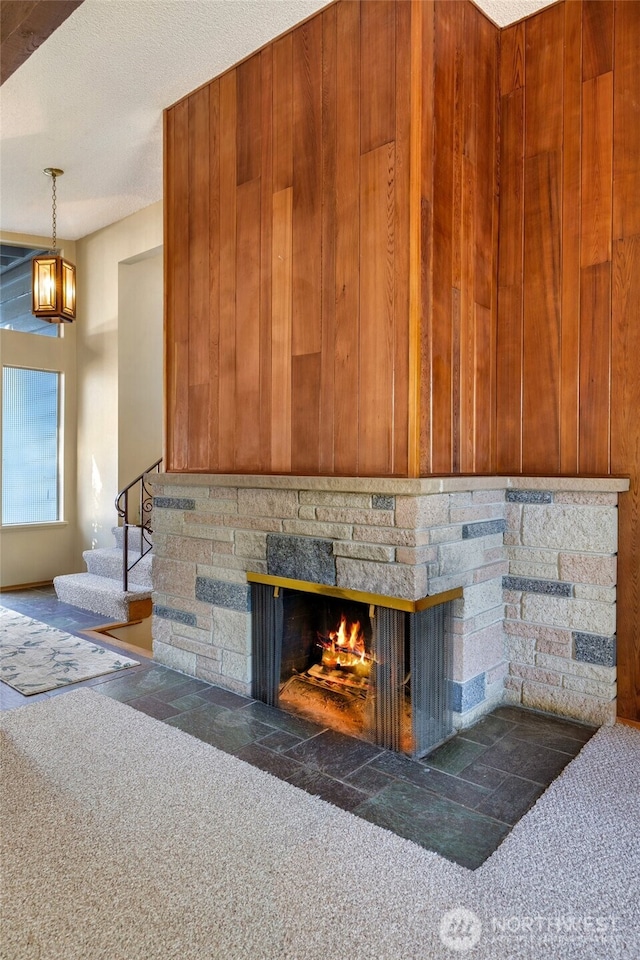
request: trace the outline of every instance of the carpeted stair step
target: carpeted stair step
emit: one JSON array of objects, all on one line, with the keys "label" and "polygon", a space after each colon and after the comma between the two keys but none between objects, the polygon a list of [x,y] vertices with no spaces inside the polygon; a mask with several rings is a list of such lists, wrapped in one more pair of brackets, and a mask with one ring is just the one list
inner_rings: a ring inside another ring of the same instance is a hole
[{"label": "carpeted stair step", "polygon": [[[140,545],[142,537],[141,528],[137,527],[129,527],[128,546],[129,552],[140,552]],[[121,549],[122,548],[124,528],[121,526],[113,526],[112,531],[115,538],[116,545]],[[149,543],[153,544],[153,534],[146,530],[143,542],[143,550],[147,550]]]},{"label": "carpeted stair step", "polygon": [[[122,550],[117,548],[106,549],[102,548],[84,551],[83,556],[89,573],[97,576],[110,578],[116,580],[121,584],[122,580]],[[153,556],[152,552],[139,559],[139,553],[129,551],[129,566],[135,562],[135,564],[129,571],[128,582],[133,585],[152,589],[152,570]]]},{"label": "carpeted stair step", "polygon": [[56,577],[53,582],[59,600],[77,607],[97,613],[123,622],[142,618],[151,614],[151,588],[130,583],[128,592],[121,591],[121,581],[89,573],[78,573]]}]

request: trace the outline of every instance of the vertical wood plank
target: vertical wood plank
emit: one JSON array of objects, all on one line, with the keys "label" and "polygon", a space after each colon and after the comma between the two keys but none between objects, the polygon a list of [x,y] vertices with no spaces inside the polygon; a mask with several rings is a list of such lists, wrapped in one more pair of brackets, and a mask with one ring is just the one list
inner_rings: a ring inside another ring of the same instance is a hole
[{"label": "vertical wood plank", "polygon": [[606,73],[583,83],[582,160],[582,185],[581,266],[585,267],[611,260],[612,201],[612,144],[613,122],[613,73]]},{"label": "vertical wood plank", "polygon": [[314,475],[318,473],[319,423],[320,407],[319,400],[320,392],[321,362],[320,353],[295,356],[292,359],[292,470],[294,474],[301,475],[307,474]]},{"label": "vertical wood plank", "polygon": [[237,66],[236,70],[237,96],[237,125],[236,129],[237,143],[237,184],[241,185],[260,176],[261,168],[261,55],[256,54]]},{"label": "vertical wood plank", "polygon": [[576,346],[579,342],[580,306],[581,170],[581,108],[582,14],[581,3],[565,3],[565,41],[563,93],[564,139],[562,182],[562,320],[560,384],[561,424],[561,472],[569,474],[578,473],[579,401],[579,353]]},{"label": "vertical wood plank", "polygon": [[189,426],[188,395],[189,372],[188,361],[189,273],[189,108],[188,101],[183,101],[174,108],[173,128],[172,205],[171,217],[173,225],[173,264],[171,288],[173,293],[172,324],[174,338],[171,391],[174,401],[172,431],[173,465],[176,470],[188,468],[188,448]]},{"label": "vertical wood plank", "polygon": [[[422,12],[422,47],[416,68],[422,93],[420,141],[413,148],[419,150],[420,174],[419,216],[420,244],[420,261],[419,291],[414,292],[419,298],[417,312],[421,315],[417,346],[420,356],[419,408],[420,412],[419,433],[419,475],[427,475],[432,471],[433,457],[432,402],[433,351],[432,332],[434,324],[433,306],[434,298],[433,214],[434,200],[435,118],[435,2],[421,3],[417,0]],[[412,211],[415,217],[418,213],[417,202],[412,199]],[[412,273],[413,283],[417,277]]]},{"label": "vertical wood plank", "polygon": [[613,207],[613,239],[627,238],[640,234],[640,191],[638,187],[638,159],[640,155],[640,96],[638,92],[638,51],[640,47],[640,3],[616,1],[614,6],[615,20],[614,130],[613,163],[614,196]]},{"label": "vertical wood plank", "polygon": [[607,475],[610,471],[610,448],[611,308],[611,264],[607,262],[584,268],[581,272],[580,337],[579,349],[580,365],[580,418],[579,473]]},{"label": "vertical wood plank", "polygon": [[526,92],[526,106],[525,157],[562,149],[563,119],[563,100],[564,4],[557,4],[543,10],[525,22]]},{"label": "vertical wood plank", "polygon": [[[394,364],[393,402],[392,413],[394,421],[394,444],[392,454],[392,473],[406,475],[408,470],[409,440],[409,403],[409,384],[411,376],[410,364],[415,365],[418,359],[415,355],[410,358],[410,324],[409,285],[410,255],[414,238],[410,233],[410,205],[413,199],[410,193],[410,177],[413,172],[419,188],[419,167],[417,161],[412,165],[411,146],[412,105],[417,106],[412,100],[414,83],[418,80],[411,75],[417,53],[412,46],[421,39],[421,34],[412,37],[411,6],[408,0],[400,0],[395,5],[396,23],[395,31],[396,45],[394,56],[396,65],[395,78],[395,188],[394,235],[396,239],[394,253],[394,328],[395,340],[393,348]],[[420,109],[412,122],[420,129]]]},{"label": "vertical wood plank", "polygon": [[188,142],[189,168],[189,294],[188,332],[190,365],[189,384],[209,384],[209,352],[208,348],[209,330],[209,222],[210,218],[209,199],[209,158],[210,154],[209,135],[209,87],[204,87],[189,98],[189,138]]},{"label": "vertical wood plank", "polygon": [[360,373],[358,348],[360,320],[359,278],[360,244],[359,233],[360,211],[360,3],[337,4],[337,115],[340,119],[337,129],[336,156],[336,267],[335,366],[334,393],[335,401],[334,466],[336,473],[343,475],[358,475],[359,392]]},{"label": "vertical wood plank", "polygon": [[500,33],[500,95],[505,96],[524,86],[524,55],[525,33],[525,21],[520,21],[502,29]]},{"label": "vertical wood plank", "polygon": [[272,229],[273,137],[272,106],[273,98],[273,45],[264,48],[260,53],[261,73],[261,150],[260,205],[257,212],[261,230],[260,245],[260,369],[259,470],[265,471],[271,470],[271,425],[272,417],[271,400],[272,392],[271,388],[272,292]]},{"label": "vertical wood plank", "polygon": [[220,290],[220,82],[216,81],[210,84],[209,103],[210,118],[209,135],[209,271],[210,297],[209,353],[210,375],[209,406],[209,470],[214,471],[218,470],[219,457],[218,440],[219,400],[217,384],[219,380]]},{"label": "vertical wood plank", "polygon": [[258,471],[260,457],[260,266],[261,260],[260,179],[243,183],[237,191],[236,226],[236,275],[243,278],[236,288],[236,334],[235,357],[236,407],[235,412],[236,428],[234,464],[236,470]]},{"label": "vertical wood plank", "polygon": [[612,385],[611,468],[615,474],[630,475],[630,490],[620,496],[619,507],[618,578],[617,597],[618,716],[640,720],[640,633],[637,628],[640,621],[640,416],[640,378],[637,373],[640,349],[640,234],[615,241],[613,250],[612,331]]},{"label": "vertical wood plank", "polygon": [[386,144],[361,158],[360,292],[361,315],[360,338],[360,391],[361,403],[358,445],[358,462],[361,475],[382,476],[391,474],[393,465],[394,277],[395,222],[394,211],[395,148],[393,144]]},{"label": "vertical wood plank", "polygon": [[189,358],[189,446],[188,463],[192,469],[206,469],[209,462],[209,385],[210,381],[209,318],[210,307],[209,260],[209,157],[210,153],[209,130],[209,89],[207,85],[189,97],[189,185],[189,318],[188,322]]},{"label": "vertical wood plank", "polygon": [[452,409],[453,384],[452,375],[452,283],[454,184],[453,153],[454,133],[452,118],[455,93],[456,61],[455,4],[435,4],[434,138],[433,249],[433,304],[431,328],[431,404],[430,415],[431,459],[430,470],[434,473],[451,473],[453,466],[452,436],[453,432]]},{"label": "vertical wood plank", "polygon": [[334,422],[335,404],[334,399],[335,371],[336,275],[336,146],[338,117],[336,109],[337,103],[337,23],[336,6],[330,6],[322,15],[323,39],[322,56],[322,243],[321,344],[320,420],[318,468],[322,475],[332,475],[334,468]]},{"label": "vertical wood plank", "polygon": [[294,100],[293,143],[294,170],[293,219],[293,331],[292,347],[294,355],[321,352],[322,233],[322,17],[315,17],[293,32],[293,96]]},{"label": "vertical wood plank", "polygon": [[588,80],[611,71],[613,67],[613,30],[614,8],[611,0],[583,0],[582,6],[582,80]]},{"label": "vertical wood plank", "polygon": [[361,149],[364,154],[392,140],[395,135],[395,0],[376,0],[376,2],[362,2],[361,10]]},{"label": "vertical wood plank", "polygon": [[475,369],[474,374],[474,456],[473,467],[474,473],[493,473],[493,439],[491,427],[495,417],[494,402],[494,391],[491,389],[494,365],[492,361],[495,356],[495,320],[492,309],[476,303],[475,307],[474,346]]},{"label": "vertical wood plank", "polygon": [[292,467],[291,448],[292,426],[292,365],[291,348],[292,324],[292,187],[273,194],[272,294],[272,334],[271,357],[272,363],[271,394],[271,469],[276,472],[289,473]]},{"label": "vertical wood plank", "polygon": [[175,398],[173,391],[173,376],[175,329],[173,314],[174,306],[173,302],[174,224],[173,219],[175,187],[173,177],[174,145],[174,123],[175,115],[173,110],[165,110],[163,114],[163,230],[165,239],[163,253],[164,287],[163,297],[164,321],[163,383],[164,397],[163,424],[163,457],[166,469],[172,469],[173,459],[173,421]]},{"label": "vertical wood plank", "polygon": [[525,161],[525,196],[524,219],[525,226],[524,265],[525,289],[524,306],[523,403],[523,472],[556,474],[560,468],[559,417],[560,299],[560,246],[561,214],[560,201],[561,155],[555,152],[530,158]]},{"label": "vertical wood plank", "polygon": [[220,313],[218,398],[219,421],[218,427],[219,469],[223,472],[235,472],[235,413],[237,404],[235,375],[236,367],[236,338],[235,333],[236,305],[236,83],[235,70],[220,77]]},{"label": "vertical wood plank", "polygon": [[273,44],[273,191],[277,192],[293,185],[293,34],[289,33]]}]

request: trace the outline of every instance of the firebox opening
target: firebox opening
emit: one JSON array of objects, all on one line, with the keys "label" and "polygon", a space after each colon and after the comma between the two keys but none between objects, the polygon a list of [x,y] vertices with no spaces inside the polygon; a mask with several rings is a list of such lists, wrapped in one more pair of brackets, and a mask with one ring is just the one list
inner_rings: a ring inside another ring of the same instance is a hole
[{"label": "firebox opening", "polygon": [[452,733],[451,688],[452,646],[448,627],[451,602],[463,595],[460,588],[414,601],[258,573],[248,573],[251,590],[252,694],[256,699],[388,749],[420,757],[447,738]]},{"label": "firebox opening", "polygon": [[[382,651],[375,650],[375,632],[371,614],[375,620],[375,608],[360,602],[286,591],[283,600],[283,629],[279,697],[279,706],[283,709],[349,735],[375,741],[376,709],[380,671],[384,668]],[[401,715],[400,750],[411,753],[411,703],[408,632],[404,616],[401,620],[402,636],[398,638],[402,661],[398,666],[400,676]]]}]

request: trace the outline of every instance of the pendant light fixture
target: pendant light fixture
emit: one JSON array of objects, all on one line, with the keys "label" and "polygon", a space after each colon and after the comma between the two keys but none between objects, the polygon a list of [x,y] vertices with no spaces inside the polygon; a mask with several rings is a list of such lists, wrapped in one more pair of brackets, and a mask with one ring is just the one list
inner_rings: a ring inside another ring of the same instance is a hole
[{"label": "pendant light fixture", "polygon": [[56,179],[65,172],[61,169],[49,167],[44,169],[43,173],[52,178],[52,243],[51,250],[32,259],[32,313],[41,319],[53,323],[72,322],[76,315],[76,269],[74,264],[60,256],[56,244]]}]

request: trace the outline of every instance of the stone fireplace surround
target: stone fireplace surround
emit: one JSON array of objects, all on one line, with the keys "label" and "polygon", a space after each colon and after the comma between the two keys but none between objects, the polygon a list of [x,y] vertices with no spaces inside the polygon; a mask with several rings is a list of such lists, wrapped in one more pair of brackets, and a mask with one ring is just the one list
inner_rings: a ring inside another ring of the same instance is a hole
[{"label": "stone fireplace surround", "polygon": [[614,723],[616,712],[616,676],[615,657],[618,494],[628,488],[628,481],[614,478],[449,477],[417,479],[161,474],[148,477],[154,496],[153,626],[154,660],[245,696],[251,692],[251,639],[248,570],[414,600],[462,586],[463,598],[453,602],[450,632],[453,649],[452,703],[455,729],[466,728],[501,703],[520,704],[593,724]]}]

